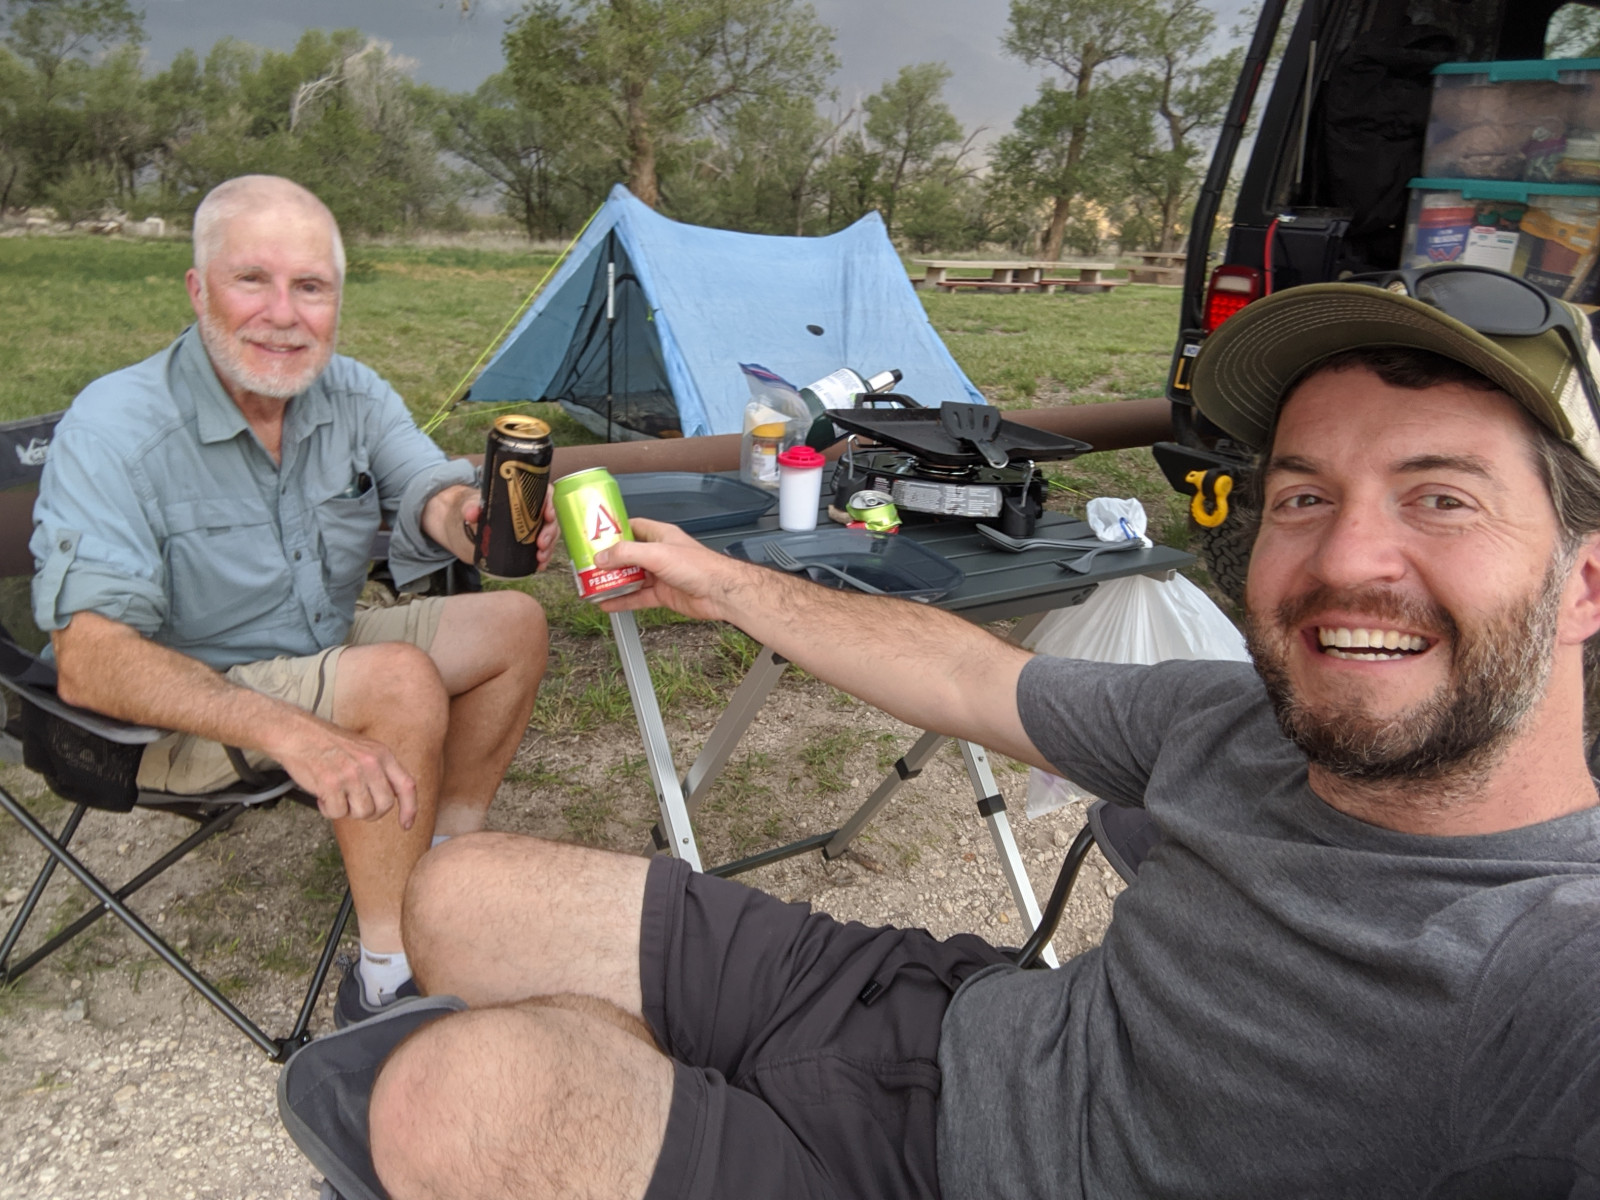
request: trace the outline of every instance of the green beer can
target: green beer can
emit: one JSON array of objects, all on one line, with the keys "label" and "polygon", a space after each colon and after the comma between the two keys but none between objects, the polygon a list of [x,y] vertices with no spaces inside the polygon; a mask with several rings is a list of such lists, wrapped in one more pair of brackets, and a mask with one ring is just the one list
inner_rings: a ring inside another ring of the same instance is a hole
[{"label": "green beer can", "polygon": [[595,566],[595,554],[621,540],[634,541],[619,487],[615,479],[605,468],[597,467],[560,477],[553,486],[553,503],[572,565],[578,594],[591,603],[640,590],[645,578],[645,570],[636,566],[602,569]]}]

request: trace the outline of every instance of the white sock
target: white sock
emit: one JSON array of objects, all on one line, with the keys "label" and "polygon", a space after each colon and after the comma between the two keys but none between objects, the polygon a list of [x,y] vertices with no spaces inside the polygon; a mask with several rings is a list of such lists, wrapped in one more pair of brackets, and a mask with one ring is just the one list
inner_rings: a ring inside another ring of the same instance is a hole
[{"label": "white sock", "polygon": [[452,835],[440,834],[435,834],[432,838],[430,845],[430,850],[449,840]]},{"label": "white sock", "polygon": [[384,998],[392,996],[399,987],[413,976],[404,951],[396,951],[385,954],[374,954],[363,943],[360,947],[360,958],[359,971],[366,1003],[373,1006],[381,1004]]}]

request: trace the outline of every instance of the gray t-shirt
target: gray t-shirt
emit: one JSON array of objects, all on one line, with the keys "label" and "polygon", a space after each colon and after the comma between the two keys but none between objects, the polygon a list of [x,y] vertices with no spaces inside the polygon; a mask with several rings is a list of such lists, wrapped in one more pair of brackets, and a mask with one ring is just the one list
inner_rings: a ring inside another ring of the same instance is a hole
[{"label": "gray t-shirt", "polygon": [[1052,972],[994,967],[966,982],[943,1022],[939,1165],[944,1200],[1056,1197],[1590,1197],[1600,1195],[1600,809],[1509,832],[1457,838],[1408,836],[1341,815],[1308,789],[1305,758],[1279,732],[1260,682],[1247,664],[1180,662],[1137,668],[1037,658],[1023,671],[1017,696],[1029,737],[1063,773],[1103,798],[1146,806],[1163,839],[1117,904],[1103,944]]}]

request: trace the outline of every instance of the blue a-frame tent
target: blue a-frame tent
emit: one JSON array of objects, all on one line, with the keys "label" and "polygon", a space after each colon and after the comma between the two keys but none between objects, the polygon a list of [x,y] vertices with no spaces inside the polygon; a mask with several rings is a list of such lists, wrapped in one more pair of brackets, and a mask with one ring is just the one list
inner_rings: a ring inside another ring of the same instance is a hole
[{"label": "blue a-frame tent", "polygon": [[876,213],[829,237],[805,238],[756,235],[686,225],[657,214],[618,185],[557,273],[470,389],[471,401],[554,400],[597,432],[617,437],[738,433],[749,393],[738,364],[755,361],[801,386],[846,365],[867,374],[894,367],[904,372],[899,390],[932,407],[944,401],[983,402],[931,326]]}]

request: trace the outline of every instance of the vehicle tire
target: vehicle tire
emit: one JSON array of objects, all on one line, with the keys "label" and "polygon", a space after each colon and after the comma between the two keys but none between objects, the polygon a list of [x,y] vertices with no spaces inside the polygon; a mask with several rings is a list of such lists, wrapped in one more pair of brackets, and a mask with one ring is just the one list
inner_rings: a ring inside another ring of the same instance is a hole
[{"label": "vehicle tire", "polygon": [[1256,522],[1236,507],[1221,525],[1210,528],[1201,525],[1189,518],[1190,541],[1189,548],[1201,559],[1217,589],[1240,609],[1244,606],[1245,587]]}]

